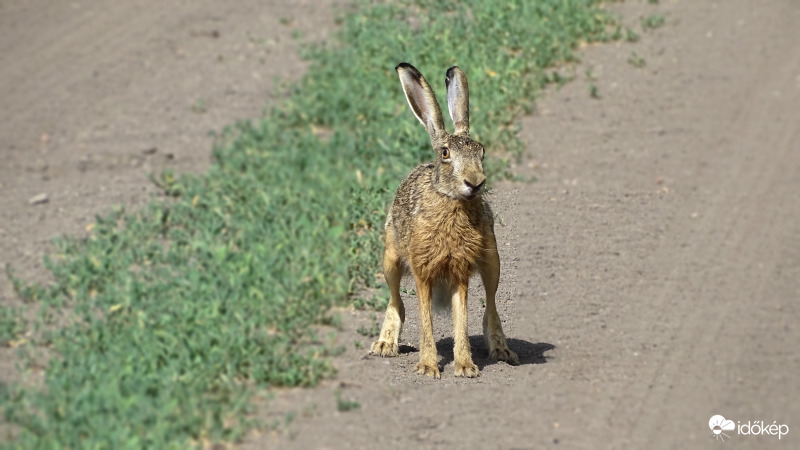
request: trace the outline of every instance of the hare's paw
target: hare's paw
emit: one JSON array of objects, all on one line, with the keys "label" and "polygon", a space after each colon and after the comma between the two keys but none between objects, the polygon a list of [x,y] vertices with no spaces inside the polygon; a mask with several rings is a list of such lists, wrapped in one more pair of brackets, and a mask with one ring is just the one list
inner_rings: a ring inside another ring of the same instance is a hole
[{"label": "hare's paw", "polygon": [[435,378],[436,379],[440,379],[440,371],[437,363],[432,364],[421,361],[415,366],[417,373]]},{"label": "hare's paw", "polygon": [[396,357],[399,353],[399,349],[397,344],[391,342],[381,341],[380,340],[372,343],[370,353],[383,357]]},{"label": "hare's paw", "polygon": [[490,359],[494,361],[504,361],[511,365],[515,365],[515,366],[520,364],[517,354],[506,347],[496,347],[491,350],[490,355]]},{"label": "hare's paw", "polygon": [[475,378],[480,376],[480,370],[472,361],[468,361],[464,363],[455,363],[455,371],[454,373],[456,377],[460,377]]}]

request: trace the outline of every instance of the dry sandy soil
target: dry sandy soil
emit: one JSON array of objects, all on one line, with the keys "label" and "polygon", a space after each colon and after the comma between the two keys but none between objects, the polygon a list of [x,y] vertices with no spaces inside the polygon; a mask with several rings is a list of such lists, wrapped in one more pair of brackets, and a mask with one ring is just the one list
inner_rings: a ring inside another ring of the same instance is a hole
[{"label": "dry sandy soil", "polygon": [[[266,420],[296,419],[276,431],[253,433],[240,446],[247,448],[703,448],[797,448],[800,444],[800,326],[800,51],[800,4],[792,0],[766,2],[663,0],[658,6],[635,0],[613,6],[633,25],[641,15],[656,11],[667,17],[666,25],[633,43],[586,47],[576,81],[544,95],[535,114],[523,120],[522,134],[529,151],[517,171],[538,177],[539,182],[497,185],[491,198],[505,225],[497,227],[504,269],[498,305],[511,346],[522,358],[518,368],[488,361],[480,337],[480,285],[472,294],[470,332],[480,379],[454,379],[450,318],[439,317],[434,325],[444,374],[438,382],[414,374],[418,333],[413,295],[406,296],[409,315],[402,340],[407,351],[393,360],[365,355],[371,339],[355,331],[374,322],[370,312],[341,311],[345,329],[337,337],[348,350],[336,359],[339,375],[314,390],[286,390],[260,405]],[[12,1],[0,2],[0,235],[0,264],[12,263],[25,278],[47,280],[40,261],[53,235],[78,232],[112,204],[140,205],[155,192],[145,175],[166,166],[199,172],[208,165],[211,141],[205,133],[241,118],[257,117],[262,107],[274,100],[275,76],[293,79],[304,70],[290,34],[298,29],[311,39],[325,39],[333,29],[334,3],[241,1],[232,6],[210,1],[66,2]],[[789,425],[787,437],[740,435],[734,429],[724,444],[715,441],[707,422],[715,413],[737,422],[758,421]],[[7,280],[0,280],[0,301],[17,302]],[[357,410],[340,412],[335,394],[360,404]],[[11,377],[11,353],[1,353],[0,376]],[[637,69],[627,62],[634,50],[647,64]],[[28,199],[44,192],[49,202],[30,206]],[[589,82],[599,87],[600,99],[588,96]]]}]

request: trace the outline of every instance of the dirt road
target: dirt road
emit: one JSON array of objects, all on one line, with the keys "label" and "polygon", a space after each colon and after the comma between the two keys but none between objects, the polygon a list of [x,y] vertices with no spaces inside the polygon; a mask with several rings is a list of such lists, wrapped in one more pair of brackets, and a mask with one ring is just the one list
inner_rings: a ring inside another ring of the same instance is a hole
[{"label": "dirt road", "polygon": [[[282,391],[259,412],[269,420],[295,419],[275,432],[254,433],[241,445],[246,448],[456,448],[798,448],[800,428],[800,351],[800,148],[800,5],[791,0],[754,4],[745,0],[719,2],[662,0],[658,6],[635,1],[613,6],[638,28],[638,16],[658,11],[667,23],[636,42],[587,47],[575,81],[539,100],[537,113],[522,122],[529,155],[517,170],[538,176],[539,182],[497,185],[492,200],[505,225],[497,228],[504,270],[498,297],[511,347],[521,355],[521,367],[489,363],[480,339],[480,286],[472,294],[470,332],[481,377],[472,381],[453,378],[449,317],[437,318],[435,329],[444,370],[438,382],[413,373],[418,353],[411,351],[391,360],[365,356],[370,340],[355,331],[374,322],[369,312],[342,312],[346,329],[337,338],[348,350],[336,359],[340,374],[317,389]],[[36,34],[36,22],[76,13],[66,4],[36,15],[16,4],[0,6],[0,41],[16,43],[0,52],[0,184],[0,262],[22,262],[28,276],[43,276],[36,264],[52,232],[79,232],[92,215],[114,202],[140,202],[150,191],[141,167],[170,152],[181,169],[201,169],[208,157],[206,129],[220,127],[236,117],[255,116],[269,92],[265,71],[283,60],[302,68],[283,39],[272,54],[234,30],[276,28],[276,17],[317,17],[295,25],[324,36],[331,24],[324,11],[265,5],[223,11],[209,1],[181,7],[175,15],[159,15],[144,2],[135,4],[161,22],[163,38],[135,39],[154,30],[119,19],[123,2],[107,2],[90,23],[111,36],[92,50],[69,19],[45,37]],[[715,441],[708,422],[714,414],[741,423],[787,424],[787,436],[743,435],[735,428],[723,444]],[[409,319],[401,341],[417,348],[416,300],[408,294]],[[219,75],[210,63],[225,41],[233,62]],[[205,71],[212,74],[205,83],[175,88],[168,80],[189,80]],[[51,202],[34,207],[26,200],[41,191],[50,193]],[[337,411],[336,395],[361,405],[353,411]],[[627,63],[634,51],[647,62],[641,69]],[[250,87],[226,98],[224,85]],[[112,24],[134,28],[118,39]],[[14,301],[7,286],[0,284],[3,301]],[[596,84],[600,99],[590,98],[588,84]],[[128,108],[115,108],[125,92]],[[155,156],[140,151],[156,146]]]}]

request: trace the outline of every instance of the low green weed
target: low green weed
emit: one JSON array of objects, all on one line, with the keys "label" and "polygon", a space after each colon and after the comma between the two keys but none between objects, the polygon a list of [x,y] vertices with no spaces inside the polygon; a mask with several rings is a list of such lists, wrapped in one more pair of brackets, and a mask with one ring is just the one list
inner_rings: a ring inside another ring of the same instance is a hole
[{"label": "low green weed", "polygon": [[646,62],[644,58],[639,55],[634,51],[635,52],[632,52],[627,61],[630,64],[634,67],[638,68],[642,68],[646,66]]},{"label": "low green weed", "polygon": [[640,22],[643,30],[647,31],[661,27],[665,24],[665,18],[662,14],[658,13],[654,13],[647,16],[641,17]]},{"label": "low green weed", "polygon": [[375,314],[372,314],[370,319],[371,325],[367,327],[363,325],[358,328],[357,332],[363,336],[368,337],[377,337],[380,333],[380,325],[377,320]]},{"label": "low green weed", "polygon": [[336,390],[334,393],[337,403],[337,410],[340,412],[346,412],[355,410],[360,408],[360,403],[354,400],[350,399],[346,399],[342,397],[341,390]]},{"label": "low green weed", "polygon": [[22,336],[27,327],[27,323],[22,317],[22,311],[18,308],[13,308],[1,305],[0,306],[0,346],[15,345]]}]

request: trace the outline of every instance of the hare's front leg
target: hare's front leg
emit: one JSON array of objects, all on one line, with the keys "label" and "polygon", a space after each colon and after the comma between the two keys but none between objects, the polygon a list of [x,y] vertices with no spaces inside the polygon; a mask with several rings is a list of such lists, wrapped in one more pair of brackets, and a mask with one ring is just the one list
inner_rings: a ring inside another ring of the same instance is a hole
[{"label": "hare's front leg", "polygon": [[390,289],[390,300],[380,334],[379,340],[372,343],[370,353],[385,357],[394,357],[399,355],[399,338],[405,318],[405,310],[403,302],[400,296],[400,286],[403,268],[395,248],[393,235],[392,231],[387,231],[386,246],[383,260],[384,276]]},{"label": "hare's front leg", "polygon": [[415,273],[415,279],[419,304],[420,326],[420,361],[416,367],[417,373],[440,379],[440,372],[438,364],[438,358],[433,335],[432,312],[432,283],[428,280],[420,278]]},{"label": "hare's front leg", "polygon": [[508,348],[506,340],[496,306],[495,297],[499,282],[500,270],[500,261],[493,232],[489,240],[489,246],[486,250],[485,258],[479,269],[486,292],[486,306],[483,321],[483,329],[484,339],[489,351],[490,359],[505,361],[512,365],[519,365],[518,356]]},{"label": "hare's front leg", "polygon": [[452,309],[454,324],[454,350],[455,376],[472,378],[480,376],[480,371],[477,366],[473,363],[468,336],[467,315],[467,299],[468,285],[466,282],[457,286],[452,295]]}]

